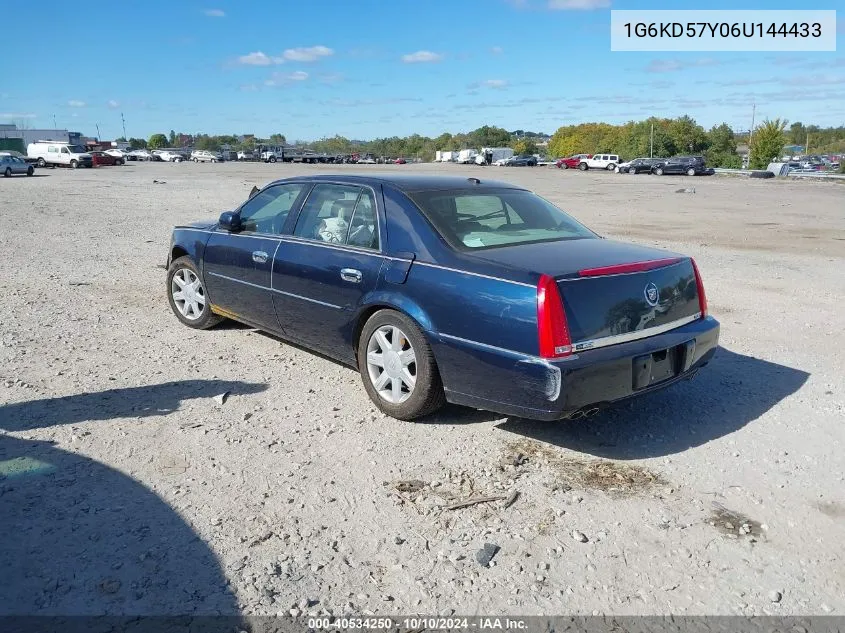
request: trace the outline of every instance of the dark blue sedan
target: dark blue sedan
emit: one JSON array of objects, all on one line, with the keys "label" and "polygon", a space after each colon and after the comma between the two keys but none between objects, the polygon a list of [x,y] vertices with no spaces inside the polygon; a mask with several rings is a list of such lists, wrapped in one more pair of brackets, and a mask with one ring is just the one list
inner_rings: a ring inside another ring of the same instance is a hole
[{"label": "dark blue sedan", "polygon": [[705,292],[694,260],[683,255],[604,239],[544,199],[524,189],[501,182],[456,177],[343,175],[298,177],[274,182],[254,194],[236,210],[223,213],[217,221],[175,227],[168,259],[167,288],[170,304],[179,321],[193,328],[209,328],[225,318],[240,321],[357,367],[370,398],[386,414],[409,421],[432,412],[448,402],[541,421],[592,416],[607,404],[664,387],[692,376],[710,360],[718,344],[719,324],[707,314]]}]

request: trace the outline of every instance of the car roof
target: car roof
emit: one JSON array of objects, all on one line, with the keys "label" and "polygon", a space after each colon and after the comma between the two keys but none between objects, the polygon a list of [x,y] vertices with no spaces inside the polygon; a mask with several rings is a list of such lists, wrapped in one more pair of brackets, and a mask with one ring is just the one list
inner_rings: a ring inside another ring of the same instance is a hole
[{"label": "car roof", "polygon": [[524,188],[505,182],[483,178],[470,177],[396,174],[325,174],[291,178],[276,181],[272,184],[292,181],[333,182],[340,181],[365,185],[372,185],[376,184],[389,185],[405,193],[435,190],[464,189],[505,189],[524,190]]}]

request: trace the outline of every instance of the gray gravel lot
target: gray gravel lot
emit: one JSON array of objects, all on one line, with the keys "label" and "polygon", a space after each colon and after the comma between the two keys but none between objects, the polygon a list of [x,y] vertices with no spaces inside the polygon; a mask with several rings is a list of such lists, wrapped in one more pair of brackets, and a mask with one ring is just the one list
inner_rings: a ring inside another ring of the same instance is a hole
[{"label": "gray gravel lot", "polygon": [[[845,614],[845,364],[841,350],[845,315],[845,187],[836,184],[586,173],[539,168],[479,168],[435,165],[382,167],[145,163],[89,170],[38,169],[39,177],[0,179],[0,529],[0,614],[334,613]],[[180,326],[166,304],[163,266],[172,224],[218,215],[273,178],[318,171],[414,171],[456,173],[521,182],[604,234],[695,255],[705,282],[712,312],[722,323],[722,350],[696,379],[626,404],[583,423],[537,423],[452,407],[419,424],[386,419],[371,405],[355,372],[258,332],[232,323],[202,333]],[[444,506],[476,494],[509,496],[516,490],[518,498],[451,510]],[[501,547],[487,568],[475,559],[485,542]]]}]

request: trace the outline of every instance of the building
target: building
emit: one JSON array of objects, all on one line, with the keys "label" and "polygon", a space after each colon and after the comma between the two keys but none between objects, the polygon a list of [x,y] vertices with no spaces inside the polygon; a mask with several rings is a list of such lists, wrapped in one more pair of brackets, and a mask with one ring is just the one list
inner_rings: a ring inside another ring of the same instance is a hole
[{"label": "building", "polygon": [[26,154],[26,147],[30,144],[40,140],[46,140],[76,144],[82,144],[82,135],[78,132],[71,132],[66,129],[19,129],[15,124],[0,124],[0,148],[15,150]]}]

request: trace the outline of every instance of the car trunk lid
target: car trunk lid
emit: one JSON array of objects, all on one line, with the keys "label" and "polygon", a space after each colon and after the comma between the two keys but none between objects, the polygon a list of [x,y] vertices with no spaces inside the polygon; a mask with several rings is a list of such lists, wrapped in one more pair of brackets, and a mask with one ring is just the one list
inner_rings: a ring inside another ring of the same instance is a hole
[{"label": "car trunk lid", "polygon": [[522,245],[485,251],[476,255],[480,258],[549,276],[555,279],[564,308],[573,351],[585,350],[658,334],[680,326],[701,317],[698,286],[692,262],[688,257],[656,249],[602,239],[582,239]]}]

